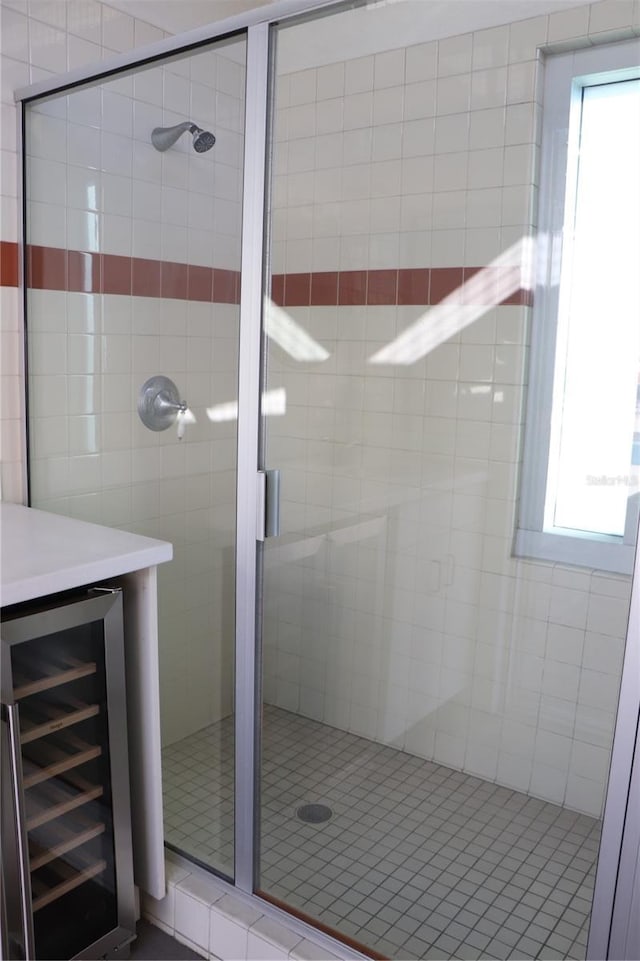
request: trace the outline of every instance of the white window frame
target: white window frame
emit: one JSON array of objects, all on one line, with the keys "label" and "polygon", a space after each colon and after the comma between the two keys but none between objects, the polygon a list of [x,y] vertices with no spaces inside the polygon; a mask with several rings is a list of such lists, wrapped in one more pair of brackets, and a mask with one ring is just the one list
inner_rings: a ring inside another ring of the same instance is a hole
[{"label": "white window frame", "polygon": [[572,145],[569,140],[571,114],[580,107],[584,87],[617,80],[635,79],[640,76],[640,44],[636,39],[548,56],[545,67],[538,218],[537,264],[532,327],[528,393],[520,492],[519,516],[514,542],[514,555],[621,573],[632,573],[633,567],[640,495],[630,498],[624,535],[620,537],[579,531],[545,530],[545,504],[551,440],[551,422],[559,310],[560,276],[566,193],[575,186],[567,181],[567,165],[571,158]]}]

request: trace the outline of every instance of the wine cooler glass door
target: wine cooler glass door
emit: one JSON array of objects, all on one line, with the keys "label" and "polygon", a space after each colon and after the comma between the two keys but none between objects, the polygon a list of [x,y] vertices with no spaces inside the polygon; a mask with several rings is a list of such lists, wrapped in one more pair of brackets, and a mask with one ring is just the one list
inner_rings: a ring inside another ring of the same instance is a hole
[{"label": "wine cooler glass door", "polygon": [[[22,794],[35,958],[72,958],[116,931],[121,924],[118,858],[122,842],[116,835],[121,792],[113,777],[120,781],[127,766],[126,743],[114,743],[110,701],[114,651],[120,663],[119,690],[124,690],[120,593],[111,592],[46,611],[39,627],[36,614],[9,621],[9,634],[14,633],[10,649],[13,701],[18,723]],[[119,641],[110,628],[114,611],[120,622]],[[124,700],[119,697],[118,724],[122,727]],[[122,881],[132,872],[124,868]]]}]

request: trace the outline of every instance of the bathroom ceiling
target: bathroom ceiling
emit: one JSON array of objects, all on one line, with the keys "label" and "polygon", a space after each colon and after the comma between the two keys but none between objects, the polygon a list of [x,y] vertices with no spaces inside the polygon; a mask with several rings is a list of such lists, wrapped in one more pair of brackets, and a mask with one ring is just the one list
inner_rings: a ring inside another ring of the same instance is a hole
[{"label": "bathroom ceiling", "polygon": [[[385,26],[386,48],[424,40],[454,35],[460,32],[461,23],[468,30],[478,29],[584,4],[585,0],[538,0],[533,4],[528,0],[374,0],[366,5],[376,9],[376,14],[389,23],[390,36]],[[269,5],[277,0],[108,0],[109,5],[174,34],[236,15],[250,9]],[[329,46],[336,43],[335,33],[327,23]],[[301,51],[304,64],[310,66],[309,51]],[[330,62],[333,58],[317,53],[318,62]],[[416,25],[420,21],[420,37],[416,37]]]},{"label": "bathroom ceiling", "polygon": [[210,23],[218,21],[273,2],[273,0],[108,0],[108,5],[116,8],[128,14],[162,29],[171,34],[175,34]]},{"label": "bathroom ceiling", "polygon": [[531,0],[379,0],[365,4],[366,9],[345,9],[341,16],[338,31],[332,17],[322,17],[297,27],[295,31],[283,31],[278,44],[280,73],[286,73],[378,53],[388,50],[449,37],[550,13],[584,4],[584,0],[538,0],[532,5]]}]

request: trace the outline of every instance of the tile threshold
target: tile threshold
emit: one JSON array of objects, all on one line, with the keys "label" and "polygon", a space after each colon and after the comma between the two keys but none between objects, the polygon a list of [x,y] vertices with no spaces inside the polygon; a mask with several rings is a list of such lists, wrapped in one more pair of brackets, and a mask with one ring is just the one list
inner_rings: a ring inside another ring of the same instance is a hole
[{"label": "tile threshold", "polygon": [[143,918],[209,961],[321,961],[354,961],[365,956],[321,934],[316,940],[308,926],[259,898],[244,895],[231,885],[168,850],[166,856],[167,896],[160,901],[141,893],[141,913]]}]

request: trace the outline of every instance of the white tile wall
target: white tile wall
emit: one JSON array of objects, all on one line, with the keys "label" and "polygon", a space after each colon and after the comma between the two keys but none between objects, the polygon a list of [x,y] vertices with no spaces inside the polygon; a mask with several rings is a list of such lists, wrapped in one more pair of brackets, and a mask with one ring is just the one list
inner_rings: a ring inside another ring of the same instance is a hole
[{"label": "white tile wall", "polygon": [[[28,128],[29,178],[32,186],[29,228],[32,243],[157,259],[169,259],[204,266],[238,268],[240,215],[242,136],[244,76],[241,64],[210,52],[195,55],[190,66],[201,80],[196,84],[174,71],[178,64],[144,70],[36,107]],[[213,152],[200,155],[193,152],[187,136],[165,154],[159,154],[150,143],[150,133],[154,126],[167,126],[189,117],[215,130],[218,140]],[[207,76],[208,86],[201,82]]]},{"label": "white tile wall", "polygon": [[[288,308],[289,313],[331,354],[326,363],[295,368],[278,347],[270,347],[269,386],[287,389],[288,413],[269,426],[268,461],[283,470],[285,539],[266,551],[265,699],[280,706],[591,814],[600,815],[613,728],[629,597],[629,579],[511,558],[526,372],[529,313],[525,307],[496,307],[409,367],[369,366],[367,358],[422,314],[419,307]],[[346,83],[342,127],[335,121],[328,150],[317,125],[324,112],[325,67],[290,74],[281,60],[277,94],[274,236],[274,272],[485,265],[535,227],[536,148],[539,141],[539,46],[589,43],[633,34],[638,5],[599,3],[331,66],[333,80]]]},{"label": "white tile wall", "polygon": [[[37,3],[24,0],[4,0],[0,5],[0,93],[2,116],[0,198],[0,238],[14,243],[18,238],[19,213],[17,201],[16,136],[18,117],[12,93],[16,88],[88,63],[98,62],[112,53],[160,38],[166,34],[149,25],[120,13],[96,0],[67,0],[63,2]],[[2,287],[0,292],[2,315],[2,354],[6,359],[2,377],[2,409],[0,413],[2,495],[6,500],[22,502],[26,496],[22,469],[24,436],[22,365],[14,346],[20,327],[17,291]],[[40,169],[39,174],[52,177],[46,202],[55,196],[62,208],[65,188],[56,179],[59,172],[55,162],[67,160],[67,142],[57,135],[55,109],[52,105],[51,117],[42,117],[43,124],[49,119],[50,151],[44,158],[50,162],[48,170]],[[45,242],[62,245],[66,242],[67,225],[63,210],[56,211],[51,203],[48,210],[37,209],[34,214]],[[71,154],[80,164],[92,158],[91,130],[81,130],[69,140]],[[80,227],[76,225],[72,229],[76,234]]]}]

